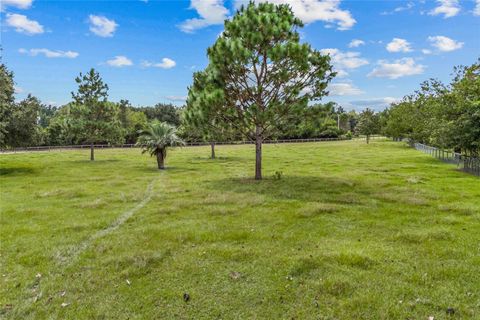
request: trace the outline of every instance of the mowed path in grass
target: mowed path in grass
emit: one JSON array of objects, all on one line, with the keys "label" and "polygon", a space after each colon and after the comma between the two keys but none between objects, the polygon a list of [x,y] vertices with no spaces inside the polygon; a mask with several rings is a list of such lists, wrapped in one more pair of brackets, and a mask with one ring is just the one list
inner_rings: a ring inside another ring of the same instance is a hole
[{"label": "mowed path in grass", "polygon": [[[95,163],[88,161],[88,150],[1,155],[1,230],[0,318],[13,319],[352,319],[445,319],[480,319],[480,179],[455,170],[454,166],[442,163],[401,143],[376,141],[367,146],[363,141],[264,145],[264,182],[253,181],[254,145],[218,146],[216,160],[208,159],[210,147],[189,147],[169,152],[166,171],[158,172],[154,159],[140,153],[138,149],[97,151]],[[129,219],[112,228],[121,216],[134,209]],[[271,178],[277,170],[283,173],[281,180]],[[447,308],[454,308],[453,316],[447,316]],[[189,293],[190,301],[184,302],[183,293]],[[153,191],[149,199],[147,188],[150,184]]]}]

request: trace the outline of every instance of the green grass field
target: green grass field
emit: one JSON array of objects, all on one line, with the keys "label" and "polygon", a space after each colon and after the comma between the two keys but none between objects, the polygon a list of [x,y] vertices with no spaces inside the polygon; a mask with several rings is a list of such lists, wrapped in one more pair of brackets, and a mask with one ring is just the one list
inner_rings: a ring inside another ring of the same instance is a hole
[{"label": "green grass field", "polygon": [[[363,141],[264,145],[264,182],[253,181],[254,145],[220,146],[217,150],[218,160],[208,159],[210,147],[191,147],[172,150],[167,159],[168,170],[158,172],[154,159],[140,153],[138,149],[97,151],[95,163],[88,161],[88,150],[0,155],[1,179],[1,248],[0,317],[7,319],[429,319],[480,319],[480,178],[456,171],[455,167],[395,142],[375,141],[367,146]],[[283,172],[281,179],[272,178],[277,170]],[[190,300],[184,301],[183,294],[188,293]]]}]

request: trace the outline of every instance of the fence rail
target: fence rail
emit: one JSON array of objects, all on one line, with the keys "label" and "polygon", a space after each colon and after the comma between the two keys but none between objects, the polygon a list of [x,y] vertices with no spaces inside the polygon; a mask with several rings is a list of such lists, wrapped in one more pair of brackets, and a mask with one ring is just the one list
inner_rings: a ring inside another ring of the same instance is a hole
[{"label": "fence rail", "polygon": [[[56,146],[41,146],[17,148],[8,149],[4,149],[0,150],[3,153],[7,152],[9,153],[31,151],[39,151],[62,150],[85,149],[91,148],[89,144],[87,145],[78,145]],[[289,139],[267,140],[264,141],[265,144],[290,143],[322,142],[331,141],[336,141],[353,140],[349,138],[312,138],[310,139]],[[97,149],[124,148],[139,148],[134,144],[97,144],[93,146]],[[254,144],[254,141],[231,141],[227,142],[212,142],[216,145],[231,145]],[[211,144],[211,142],[187,142],[186,145],[189,146],[206,146]],[[369,137],[371,139],[386,138],[382,136],[377,135]],[[365,139],[362,137],[356,137],[352,139]]]},{"label": "fence rail", "polygon": [[456,164],[459,169],[477,176],[480,176],[480,158],[478,158],[462,155],[458,153],[433,147],[419,143],[414,143],[413,146],[416,149],[432,156],[447,163]]}]

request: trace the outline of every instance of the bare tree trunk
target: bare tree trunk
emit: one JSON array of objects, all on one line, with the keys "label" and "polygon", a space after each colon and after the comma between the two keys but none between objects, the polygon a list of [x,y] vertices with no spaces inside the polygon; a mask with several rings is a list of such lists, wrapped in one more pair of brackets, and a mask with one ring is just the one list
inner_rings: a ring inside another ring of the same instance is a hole
[{"label": "bare tree trunk", "polygon": [[211,159],[215,159],[215,143],[213,142],[209,143],[211,144]]},{"label": "bare tree trunk", "polygon": [[370,136],[371,135],[366,135],[366,143],[369,144]]},{"label": "bare tree trunk", "polygon": [[255,174],[255,180],[262,180],[262,145],[263,139],[261,129],[258,125],[256,128],[256,135],[255,139],[256,153]]},{"label": "bare tree trunk", "polygon": [[165,169],[164,164],[164,152],[163,150],[161,151],[160,152],[156,154],[157,160],[158,169],[162,170]]},{"label": "bare tree trunk", "polygon": [[93,161],[94,161],[94,146],[93,142],[91,142],[90,147],[90,160]]}]

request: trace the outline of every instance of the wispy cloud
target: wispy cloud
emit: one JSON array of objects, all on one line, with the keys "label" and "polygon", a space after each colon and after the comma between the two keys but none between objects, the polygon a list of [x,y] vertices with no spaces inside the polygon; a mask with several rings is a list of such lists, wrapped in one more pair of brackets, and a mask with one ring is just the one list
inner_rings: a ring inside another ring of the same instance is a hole
[{"label": "wispy cloud", "polygon": [[169,58],[163,58],[161,62],[155,63],[156,62],[143,61],[142,64],[143,67],[156,67],[165,69],[169,69],[174,67],[176,66],[176,62],[173,60]]},{"label": "wispy cloud", "polygon": [[[276,4],[286,4],[290,5],[295,15],[307,24],[318,21],[322,21],[328,23],[327,27],[337,27],[338,30],[349,30],[356,24],[356,20],[353,17],[350,11],[340,8],[341,2],[340,0],[256,0],[255,2],[268,2]],[[237,8],[241,5],[248,4],[248,0],[236,0],[235,5]]]},{"label": "wispy cloud", "polygon": [[326,54],[330,55],[335,71],[339,74],[336,76],[343,77],[349,74],[346,70],[351,69],[355,69],[364,65],[369,64],[368,60],[361,57],[361,54],[358,52],[354,52],[346,51],[348,52],[343,52],[338,49],[334,48],[329,48],[320,50],[322,54]]},{"label": "wispy cloud", "polygon": [[52,50],[44,48],[36,48],[27,50],[23,48],[22,48],[18,50],[18,52],[24,54],[28,54],[32,56],[43,55],[48,58],[68,58],[72,59],[78,57],[79,53],[74,51],[70,51]]},{"label": "wispy cloud", "polygon": [[437,0],[438,6],[429,12],[430,15],[443,15],[445,19],[446,18],[449,18],[455,16],[460,12],[460,8],[458,0]]},{"label": "wispy cloud", "polygon": [[388,43],[386,47],[387,51],[392,52],[412,52],[411,45],[407,40],[399,38],[393,38],[393,40],[389,43]]},{"label": "wispy cloud", "polygon": [[200,29],[212,25],[218,25],[223,23],[229,13],[228,9],[225,8],[222,0],[191,0],[190,8],[196,10],[196,11],[200,17],[196,18],[188,19],[178,26],[181,30],[187,33],[191,33],[198,29]]},{"label": "wispy cloud", "polygon": [[114,58],[106,61],[106,64],[113,67],[119,67],[132,66],[133,64],[133,63],[130,59],[125,56],[115,56]]},{"label": "wispy cloud", "polygon": [[358,39],[354,39],[349,43],[348,47],[351,48],[355,48],[366,44],[365,43],[363,40]]},{"label": "wispy cloud", "polygon": [[449,38],[445,36],[429,36],[428,39],[432,46],[438,50],[444,52],[448,52],[452,51],[457,50],[463,47],[464,43],[463,42],[459,42],[453,39]]},{"label": "wispy cloud", "polygon": [[19,14],[13,14],[7,13],[6,25],[15,28],[16,32],[32,35],[44,33],[44,27],[35,20],[30,20],[27,16]]},{"label": "wispy cloud", "polygon": [[4,0],[0,1],[0,11],[2,11],[7,7],[14,7],[20,9],[27,9],[31,7],[33,0]]},{"label": "wispy cloud", "polygon": [[344,83],[333,83],[328,86],[329,96],[347,96],[360,95],[364,93],[362,90],[355,86],[351,83],[347,82],[342,82]]},{"label": "wispy cloud", "polygon": [[89,30],[96,35],[102,37],[112,37],[114,33],[118,26],[118,24],[113,20],[111,20],[103,16],[91,15],[89,15],[89,20],[90,26]]},{"label": "wispy cloud", "polygon": [[166,96],[165,98],[171,101],[178,102],[185,102],[187,100],[187,96],[183,96],[169,95],[171,96]]},{"label": "wispy cloud", "polygon": [[368,77],[384,77],[392,79],[397,79],[402,77],[415,75],[422,74],[425,69],[425,65],[417,64],[413,58],[404,58],[390,62],[386,60],[379,60],[376,67],[368,75]]}]

